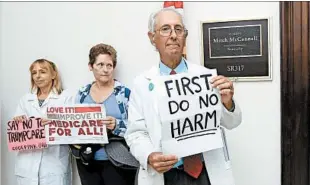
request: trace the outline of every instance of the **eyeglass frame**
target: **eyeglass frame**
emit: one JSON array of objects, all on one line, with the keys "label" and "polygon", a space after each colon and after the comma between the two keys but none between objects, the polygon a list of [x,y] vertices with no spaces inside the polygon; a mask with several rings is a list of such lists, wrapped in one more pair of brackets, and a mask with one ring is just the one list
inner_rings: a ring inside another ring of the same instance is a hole
[{"label": "eyeglass frame", "polygon": [[[170,25],[163,25],[162,27],[156,30],[153,31],[155,32],[159,32],[160,35],[164,37],[170,37],[172,33],[172,31],[174,31],[177,37],[184,37],[182,36],[187,37],[188,33],[188,30],[184,27],[180,25],[176,25],[176,26],[180,26],[183,30],[184,34],[180,36],[180,34],[179,36],[175,30],[175,25],[173,29]],[[171,30],[169,35],[166,36],[161,34],[161,29],[166,26],[169,26],[170,30]]]}]

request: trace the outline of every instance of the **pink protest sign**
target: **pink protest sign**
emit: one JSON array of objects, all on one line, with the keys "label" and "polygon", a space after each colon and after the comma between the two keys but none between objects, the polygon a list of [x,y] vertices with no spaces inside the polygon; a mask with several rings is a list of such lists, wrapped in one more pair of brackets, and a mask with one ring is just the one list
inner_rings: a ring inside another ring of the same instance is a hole
[{"label": "pink protest sign", "polygon": [[42,126],[41,122],[41,118],[37,118],[31,117],[30,118],[22,122],[17,122],[12,120],[7,123],[7,134],[8,148],[11,152],[12,151],[31,150],[36,149],[46,148],[47,146],[45,137],[45,133],[44,126]]}]

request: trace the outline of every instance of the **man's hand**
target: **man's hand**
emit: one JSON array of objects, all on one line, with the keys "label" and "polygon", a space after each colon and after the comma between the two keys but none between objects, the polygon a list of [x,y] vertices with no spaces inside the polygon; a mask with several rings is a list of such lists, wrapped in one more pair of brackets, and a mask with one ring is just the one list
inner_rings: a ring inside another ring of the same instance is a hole
[{"label": "man's hand", "polygon": [[103,124],[106,124],[106,128],[110,130],[114,130],[114,129],[116,125],[116,118],[109,116],[107,116],[106,119],[103,119]]},{"label": "man's hand", "polygon": [[178,160],[177,156],[173,155],[164,155],[160,152],[152,152],[148,157],[148,161],[149,165],[151,165],[157,172],[162,173],[163,173],[170,170],[178,161]]},{"label": "man's hand", "polygon": [[213,88],[218,88],[220,91],[222,102],[226,108],[227,110],[231,109],[233,105],[232,98],[234,94],[234,90],[233,83],[226,77],[219,75],[220,76],[216,76],[211,79],[210,82],[212,84]]}]

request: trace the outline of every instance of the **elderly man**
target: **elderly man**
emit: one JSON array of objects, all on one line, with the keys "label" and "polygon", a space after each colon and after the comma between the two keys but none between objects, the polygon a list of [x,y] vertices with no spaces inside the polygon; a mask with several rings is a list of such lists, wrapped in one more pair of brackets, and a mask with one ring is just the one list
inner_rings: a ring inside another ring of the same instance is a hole
[{"label": "elderly man", "polygon": [[[151,42],[158,51],[160,56],[160,62],[149,70],[140,75],[135,79],[130,102],[129,103],[129,118],[128,129],[125,138],[133,155],[137,158],[141,165],[138,176],[138,185],[210,185],[208,174],[201,154],[178,159],[175,155],[166,155],[161,152],[161,125],[156,100],[152,90],[152,85],[151,80],[161,75],[172,75],[177,73],[192,72],[198,72],[208,70],[205,67],[189,63],[182,57],[182,53],[188,32],[185,27],[182,17],[176,10],[167,8],[150,15],[148,36]],[[211,79],[211,84],[219,90],[223,107],[222,110],[221,125],[229,129],[237,127],[241,122],[241,112],[238,106],[233,100],[234,91],[233,84],[229,79],[223,76],[217,76]],[[189,164],[185,161],[191,161]]]}]

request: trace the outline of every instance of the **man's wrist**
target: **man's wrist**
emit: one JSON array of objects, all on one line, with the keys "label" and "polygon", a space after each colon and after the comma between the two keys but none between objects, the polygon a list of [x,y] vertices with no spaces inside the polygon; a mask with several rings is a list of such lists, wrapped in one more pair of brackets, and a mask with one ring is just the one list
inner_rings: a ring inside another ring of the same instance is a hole
[{"label": "man's wrist", "polygon": [[234,112],[235,108],[235,104],[233,100],[230,101],[232,102],[224,103],[223,102],[224,107],[230,112]]},{"label": "man's wrist", "polygon": [[231,108],[227,109],[229,112],[234,112],[235,108],[235,104],[233,99],[231,105]]}]

